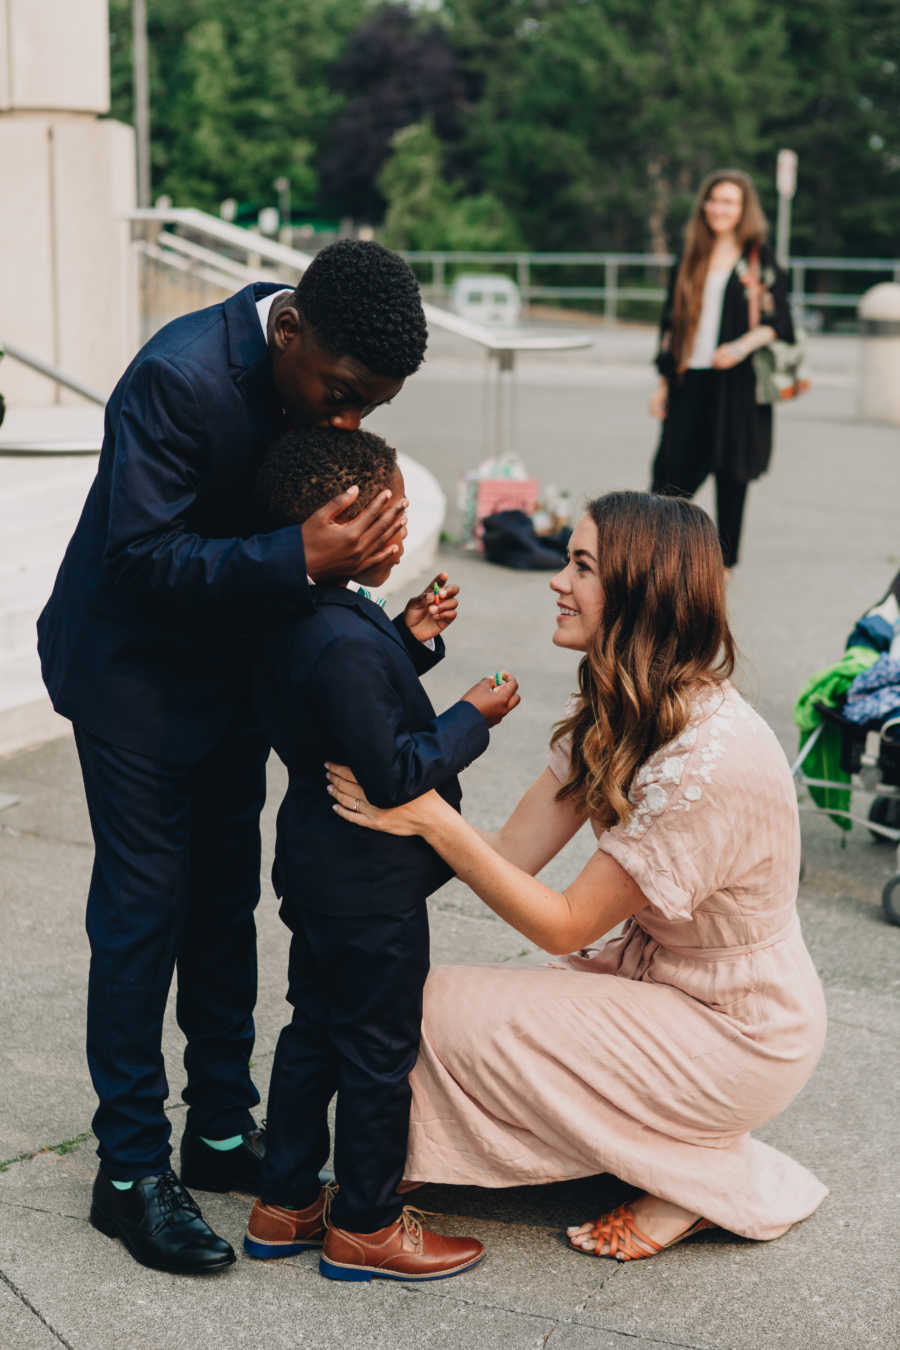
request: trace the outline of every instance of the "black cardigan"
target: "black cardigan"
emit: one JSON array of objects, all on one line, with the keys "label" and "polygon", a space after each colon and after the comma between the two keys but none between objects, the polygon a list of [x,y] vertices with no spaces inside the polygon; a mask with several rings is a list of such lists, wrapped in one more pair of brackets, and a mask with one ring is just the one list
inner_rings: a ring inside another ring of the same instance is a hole
[{"label": "black cardigan", "polygon": [[[739,481],[747,482],[766,472],[770,461],[772,445],[772,412],[770,404],[756,404],[754,367],[751,355],[727,371],[718,372],[713,471],[724,470]],[[778,339],[794,342],[794,329],[789,305],[787,274],[778,265],[771,250],[763,244],[760,249],[761,274],[771,301],[771,309],[761,308],[760,323],[772,326]],[[731,342],[749,331],[747,289],[740,278],[748,263],[749,245],[730,275],[724,291],[718,344]],[[656,359],[657,370],[669,381],[669,418],[676,406],[680,382],[671,351],[673,320],[673,300],[680,257],[672,267],[660,324],[659,346]]]}]

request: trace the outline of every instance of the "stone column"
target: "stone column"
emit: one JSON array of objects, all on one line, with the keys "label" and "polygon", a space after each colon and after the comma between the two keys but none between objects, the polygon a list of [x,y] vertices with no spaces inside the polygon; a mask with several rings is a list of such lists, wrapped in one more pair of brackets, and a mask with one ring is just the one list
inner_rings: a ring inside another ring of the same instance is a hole
[{"label": "stone column", "polygon": [[[6,339],[103,392],[110,390],[136,348],[137,296],[135,263],[123,214],[135,204],[133,129],[101,116],[109,111],[108,0],[0,0],[0,249],[4,280],[0,293],[0,340]],[[0,385],[11,405],[81,401],[8,358],[0,367]]]}]

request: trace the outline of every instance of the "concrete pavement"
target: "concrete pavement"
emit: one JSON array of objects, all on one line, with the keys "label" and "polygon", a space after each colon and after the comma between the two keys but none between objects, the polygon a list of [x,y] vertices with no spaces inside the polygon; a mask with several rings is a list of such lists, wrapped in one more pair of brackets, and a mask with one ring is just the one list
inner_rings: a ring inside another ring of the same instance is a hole
[{"label": "concrete pavement", "polygon": [[[0,1143],[0,1350],[171,1350],[287,1350],[296,1346],[534,1350],[641,1350],[665,1345],[710,1350],[840,1350],[860,1346],[891,1350],[900,1342],[897,1296],[899,1241],[896,1147],[900,930],[884,923],[878,894],[894,858],[856,829],[843,849],[838,831],[821,816],[805,818],[806,875],[799,902],[806,938],[826,986],[831,1024],[823,1062],[798,1100],[759,1135],[812,1167],[832,1191],[816,1215],[774,1244],[754,1244],[714,1231],[649,1262],[620,1267],[569,1252],[560,1235],[564,1224],[598,1214],[620,1192],[610,1178],[499,1193],[433,1186],[414,1197],[451,1232],[475,1232],[488,1245],[488,1259],[468,1276],[430,1286],[336,1286],[319,1278],[313,1253],[267,1266],[247,1260],[211,1281],[179,1279],[143,1269],[86,1223],[95,1156],[88,1133],[93,1099],[83,1060],[83,1003],[88,959],[82,910],[91,864],[89,833],[72,742],[68,736],[0,761],[0,1016],[4,1030],[0,1059],[4,1106]],[[744,656],[740,683],[791,751],[791,705],[807,674],[837,658],[852,621],[883,589],[900,563],[895,497],[898,432],[853,418],[853,347],[832,348],[813,393],[781,412],[773,472],[751,489],[744,559],[730,587],[733,620]],[[547,732],[573,683],[574,659],[549,645],[553,614],[545,575],[508,573],[447,548],[441,561],[463,588],[462,614],[448,640],[451,655],[428,679],[438,708],[502,661],[522,680],[524,703],[465,777],[467,816],[495,825],[544,763]],[[570,488],[576,500],[614,486],[644,486],[654,430],[642,409],[653,378],[636,357],[620,366],[602,351],[579,370],[553,359],[533,363],[521,385],[519,445],[532,473]],[[452,495],[457,471],[478,459],[479,369],[471,358],[443,348],[374,426],[427,465]],[[454,882],[432,901],[434,960],[519,960],[529,946]],[[285,935],[267,882],[259,912],[261,987],[254,1071],[263,1092],[284,1015]],[[207,1217],[237,1247],[249,1205],[242,1197],[201,1197]],[[171,1018],[166,1037],[174,1135],[181,1133],[181,1040]],[[546,870],[550,884],[565,885],[590,853],[585,833]],[[264,826],[267,871],[284,771],[273,762]]]}]

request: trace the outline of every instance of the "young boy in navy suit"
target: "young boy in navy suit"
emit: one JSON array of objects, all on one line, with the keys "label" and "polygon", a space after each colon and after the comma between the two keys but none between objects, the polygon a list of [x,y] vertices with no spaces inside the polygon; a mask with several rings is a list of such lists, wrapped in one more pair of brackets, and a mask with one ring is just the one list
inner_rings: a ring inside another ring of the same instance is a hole
[{"label": "young boy in navy suit", "polygon": [[[333,1279],[441,1279],[470,1268],[484,1255],[475,1239],[443,1237],[426,1229],[398,1192],[404,1166],[411,1092],[407,1081],[418,1052],[423,987],[429,964],[426,897],[450,878],[450,869],[424,841],[359,831],[335,815],[326,787],[325,761],[349,764],[372,802],[393,807],[434,788],[457,809],[462,795],[456,775],[488,747],[488,730],[519,702],[514,680],[483,680],[440,716],[435,716],[403,637],[364,587],[382,585],[400,556],[396,555],[347,583],[316,586],[314,614],[296,616],[267,631],[255,674],[255,703],[264,729],[289,772],[289,786],[279,811],[273,880],[291,940],[288,997],[294,1011],[278,1042],[271,1078],[261,1194],[250,1215],[244,1250],[258,1258],[282,1257],[323,1243],[320,1270]],[[270,449],[257,477],[257,497],[270,529],[301,521],[352,482],[359,485],[358,510],[385,488],[402,495],[404,489],[395,451],[373,434],[321,428],[287,433]],[[455,616],[457,590],[442,572],[428,590],[408,603],[404,625],[415,638],[443,649],[441,632]],[[326,1107],[337,1092],[334,1205],[317,1177],[330,1151]]]}]

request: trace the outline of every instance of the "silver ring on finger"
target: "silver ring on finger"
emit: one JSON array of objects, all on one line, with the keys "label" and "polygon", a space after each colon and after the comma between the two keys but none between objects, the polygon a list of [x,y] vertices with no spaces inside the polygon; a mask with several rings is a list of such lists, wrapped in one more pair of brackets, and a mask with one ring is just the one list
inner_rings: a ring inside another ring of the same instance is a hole
[{"label": "silver ring on finger", "polygon": [[360,810],[360,799],[354,799],[353,811],[358,813]]}]

